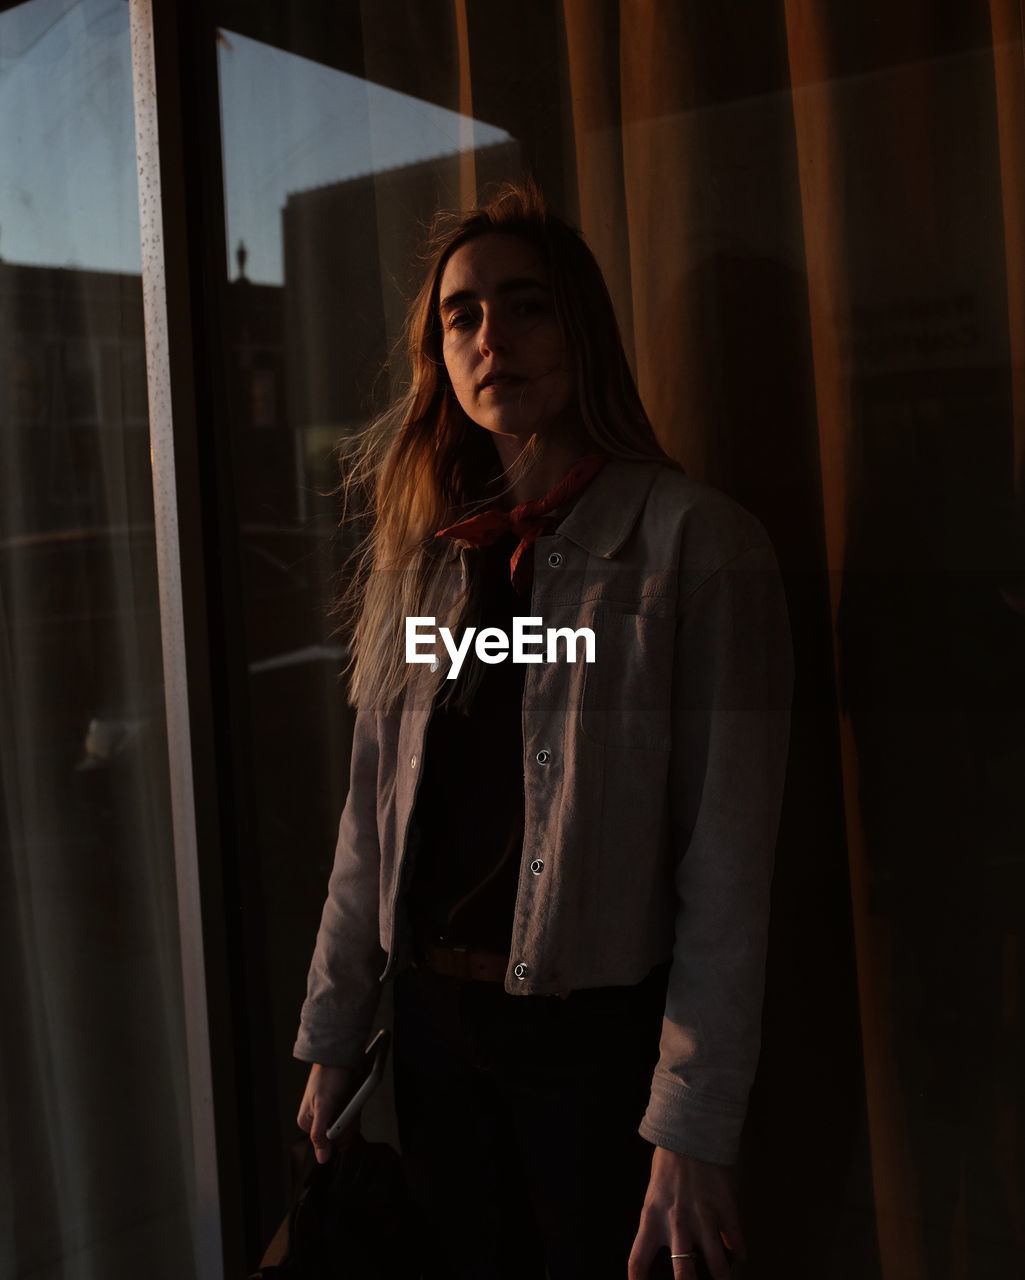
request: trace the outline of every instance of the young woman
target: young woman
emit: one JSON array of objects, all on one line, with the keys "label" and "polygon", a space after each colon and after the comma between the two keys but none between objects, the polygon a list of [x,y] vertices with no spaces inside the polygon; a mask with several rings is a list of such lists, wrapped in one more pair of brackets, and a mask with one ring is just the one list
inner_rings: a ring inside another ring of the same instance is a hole
[{"label": "young woman", "polygon": [[[792,673],[786,610],[774,555],[760,523],[721,493],[688,477],[661,449],[636,392],[601,271],[578,233],[545,210],[535,190],[508,187],[488,204],[440,227],[408,325],[409,389],[372,432],[373,528],[356,586],[351,697],[357,710],[350,785],[294,1054],[313,1064],[297,1120],[327,1160],[326,1129],[340,1108],[370,1032],[382,980],[395,977],[395,1101],[404,1162],[422,1215],[427,1277],[643,1278],[668,1252],[676,1280],[729,1275],[729,1252],[744,1255],[731,1174],[757,1056],[771,866],[785,766]],[[458,646],[471,628],[491,628],[458,669],[438,635],[443,625]],[[509,660],[517,625],[539,638]],[[405,647],[409,617],[423,639],[412,662]]]}]

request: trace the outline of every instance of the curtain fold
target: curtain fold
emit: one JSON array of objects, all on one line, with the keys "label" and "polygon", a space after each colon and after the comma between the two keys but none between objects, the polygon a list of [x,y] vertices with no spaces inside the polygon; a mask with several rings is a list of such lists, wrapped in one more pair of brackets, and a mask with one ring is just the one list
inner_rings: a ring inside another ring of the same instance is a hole
[{"label": "curtain fold", "polygon": [[[847,197],[851,178],[845,166],[837,104],[832,89],[828,5],[818,0],[784,0],[795,141],[797,153],[807,281],[829,600],[834,632],[840,610],[849,523],[849,484],[854,462],[851,393],[842,349],[843,333],[850,328],[851,301],[847,275]],[[841,705],[838,717],[840,763],[854,938],[876,1226],[883,1276],[922,1280],[926,1275],[916,1203],[916,1182],[902,1111],[898,1076],[891,1049],[892,1008],[890,1004],[885,935],[874,925],[869,908],[870,886],[861,813],[858,751],[850,720]],[[837,689],[842,687],[839,647],[832,646]]]},{"label": "curtain fold", "polygon": [[1025,69],[1022,7],[1016,0],[990,0],[989,7],[992,35],[1003,219],[1003,233],[1007,286],[1007,318],[1010,347],[1010,365],[1012,386],[1014,455],[1013,476],[1017,497],[1025,502]]},{"label": "curtain fold", "polygon": [[471,65],[469,20],[467,0],[453,0],[455,19],[458,65],[458,109],[460,116],[459,183],[460,207],[467,207],[472,202],[477,190],[476,146],[473,127],[474,113]]},{"label": "curtain fold", "polygon": [[562,11],[566,42],[567,88],[572,126],[571,148],[575,164],[576,188],[573,212],[579,225],[586,230],[589,243],[605,269],[606,279],[620,322],[627,354],[636,359],[633,331],[633,300],[629,255],[620,251],[629,241],[625,201],[624,150],[620,134],[619,40],[618,15],[614,6],[595,6],[587,0],[563,0]]},{"label": "curtain fold", "polygon": [[688,8],[668,1],[625,0],[620,9],[620,87],[624,185],[638,387],[661,439],[675,456],[686,459],[694,470],[705,473],[706,363],[700,359],[704,328],[711,320],[712,298],[695,285],[695,268],[703,247],[699,241],[701,201],[704,194],[701,117],[696,108],[693,60],[697,55]]}]

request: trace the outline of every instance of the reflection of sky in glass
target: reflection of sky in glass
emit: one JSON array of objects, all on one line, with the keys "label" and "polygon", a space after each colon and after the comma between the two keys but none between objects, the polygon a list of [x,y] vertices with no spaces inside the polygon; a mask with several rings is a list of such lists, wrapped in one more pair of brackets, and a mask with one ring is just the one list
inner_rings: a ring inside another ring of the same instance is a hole
[{"label": "reflection of sky in glass", "polygon": [[[128,5],[122,0],[32,0],[0,13],[0,119],[4,124],[0,161],[0,257],[7,261],[138,273],[140,262]],[[219,43],[229,258],[234,275],[234,251],[241,238],[248,248],[247,276],[266,283],[282,281],[281,210],[289,193],[505,140],[507,133],[434,105],[230,32]]]},{"label": "reflection of sky in glass", "polygon": [[218,45],[230,271],[235,274],[234,251],[241,238],[249,252],[245,274],[255,281],[278,283],[283,279],[280,212],[288,194],[370,173],[508,140],[509,134],[435,105],[227,31]]},{"label": "reflection of sky in glass", "polygon": [[4,121],[0,156],[0,255],[5,261],[139,272],[140,260],[128,5],[122,0],[32,0],[0,14],[0,120]]}]

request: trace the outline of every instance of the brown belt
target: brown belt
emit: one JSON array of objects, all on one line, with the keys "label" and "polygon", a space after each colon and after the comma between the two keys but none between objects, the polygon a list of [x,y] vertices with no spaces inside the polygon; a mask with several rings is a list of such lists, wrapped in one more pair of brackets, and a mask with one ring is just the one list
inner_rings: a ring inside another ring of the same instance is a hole
[{"label": "brown belt", "polygon": [[[510,957],[479,948],[454,944],[444,945],[423,941],[420,948],[419,963],[444,976],[504,983]],[[552,993],[565,1000],[571,993],[571,989]]]},{"label": "brown belt", "polygon": [[435,972],[448,977],[480,980],[504,983],[510,957],[475,947],[449,944],[445,945],[425,941],[422,945],[421,963]]}]

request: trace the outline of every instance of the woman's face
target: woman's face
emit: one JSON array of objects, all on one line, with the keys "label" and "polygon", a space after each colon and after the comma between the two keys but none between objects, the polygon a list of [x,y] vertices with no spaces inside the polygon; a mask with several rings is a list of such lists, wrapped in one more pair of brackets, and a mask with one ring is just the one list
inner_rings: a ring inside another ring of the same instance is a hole
[{"label": "woman's face", "polygon": [[512,234],[488,233],[460,246],[447,261],[440,284],[439,308],[443,337],[442,352],[449,378],[460,407],[472,421],[497,435],[514,437],[525,443],[532,433],[548,436],[562,429],[564,415],[573,395],[573,375],[569,367],[565,341],[555,313],[546,272],[539,254],[525,241]]}]

